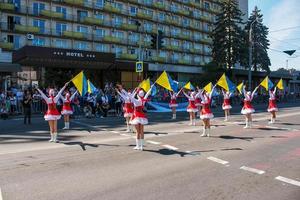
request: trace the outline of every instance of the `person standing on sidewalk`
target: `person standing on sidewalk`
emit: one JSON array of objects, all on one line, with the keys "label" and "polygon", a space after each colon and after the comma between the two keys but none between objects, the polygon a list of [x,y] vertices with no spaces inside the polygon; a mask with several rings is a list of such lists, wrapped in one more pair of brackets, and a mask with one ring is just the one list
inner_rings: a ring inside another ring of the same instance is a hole
[{"label": "person standing on sidewalk", "polygon": [[24,96],[22,102],[23,107],[24,119],[24,124],[26,124],[28,120],[28,124],[31,124],[31,110],[32,98],[31,94],[29,90],[25,91],[24,92]]}]

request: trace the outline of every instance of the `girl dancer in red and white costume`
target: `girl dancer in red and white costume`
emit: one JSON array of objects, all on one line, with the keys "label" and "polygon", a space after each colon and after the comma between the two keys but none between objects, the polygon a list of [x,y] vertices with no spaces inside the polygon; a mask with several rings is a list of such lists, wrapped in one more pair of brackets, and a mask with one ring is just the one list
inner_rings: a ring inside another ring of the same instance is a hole
[{"label": "girl dancer in red and white costume", "polygon": [[172,110],[172,115],[173,113],[172,119],[176,119],[176,107],[178,107],[178,105],[176,101],[176,100],[182,89],[180,89],[179,92],[175,93],[174,91],[170,92],[172,91],[169,92],[170,97],[170,101],[169,106]]},{"label": "girl dancer in red and white costume", "polygon": [[203,102],[201,102],[203,106],[202,108],[200,117],[203,121],[203,125],[204,125],[203,129],[203,133],[202,133],[201,137],[209,137],[210,135],[210,118],[211,120],[214,116],[211,110],[212,95],[216,86],[217,85],[214,85],[210,93],[206,93],[205,91],[199,91],[198,95],[199,95],[202,101]]},{"label": "girl dancer in red and white costume", "polygon": [[189,102],[187,109],[188,114],[189,112],[190,120],[190,124],[188,124],[194,126],[196,125],[195,112],[196,114],[198,110],[196,105],[195,104],[195,99],[197,98],[196,96],[196,92],[194,91],[189,94],[191,95],[186,94],[183,90],[183,94],[185,95]]},{"label": "girl dancer in red and white costume", "polygon": [[223,100],[222,109],[223,109],[225,114],[225,118],[224,121],[228,121],[228,119],[230,115],[230,110],[232,107],[230,101],[230,97],[232,94],[232,93],[228,91],[224,91],[222,88],[223,99],[225,100]]},{"label": "girl dancer in red and white costume", "polygon": [[130,97],[135,95],[135,90],[132,95],[131,92],[132,91],[125,92],[127,91],[123,90],[120,92],[117,88],[116,90],[117,92],[123,100],[124,101],[124,105],[123,109],[124,113],[124,117],[126,120],[127,127],[126,132],[131,132],[133,131],[129,122],[133,114],[134,108],[133,104]]},{"label": "girl dancer in red and white costume", "polygon": [[76,95],[77,93],[77,91],[73,93],[71,97],[70,98],[70,93],[68,92],[66,92],[65,97],[61,96],[62,102],[63,100],[63,105],[61,113],[64,117],[64,119],[65,127],[62,129],[69,129],[70,127],[70,115],[74,114],[73,113],[73,111],[71,107],[71,103]]},{"label": "girl dancer in red and white costume", "polygon": [[135,125],[136,131],[136,147],[133,148],[136,150],[143,150],[144,140],[144,125],[148,124],[148,120],[143,110],[148,97],[151,93],[152,87],[153,89],[154,83],[150,88],[146,95],[142,89],[138,89],[138,91],[137,98],[136,98],[132,95],[130,98],[134,105],[134,112],[132,118],[131,116],[130,124]]},{"label": "girl dancer in red and white costume", "polygon": [[56,96],[55,95],[54,97],[55,93],[54,89],[50,89],[49,92],[49,97],[46,96],[41,90],[37,88],[37,90],[45,101],[47,103],[48,109],[45,115],[44,114],[44,119],[49,122],[48,123],[50,128],[50,132],[51,138],[49,141],[50,142],[58,142],[57,137],[57,119],[58,121],[61,117],[60,113],[59,112],[56,107],[56,103],[57,103],[62,93],[65,89],[69,82],[67,83],[66,83],[64,87],[60,90]]},{"label": "girl dancer in red and white costume", "polygon": [[272,113],[271,114],[271,119],[269,123],[271,124],[275,123],[276,115],[277,110],[278,112],[278,108],[276,102],[276,86],[274,90],[270,90],[269,93],[269,99],[268,112]]},{"label": "girl dancer in red and white costume", "polygon": [[241,111],[242,114],[245,115],[245,122],[246,126],[243,128],[251,128],[252,126],[252,113],[256,112],[255,111],[255,110],[251,104],[251,100],[252,101],[255,94],[258,88],[257,86],[252,93],[251,91],[246,92],[245,87],[244,85],[243,89],[244,99],[244,105]]}]

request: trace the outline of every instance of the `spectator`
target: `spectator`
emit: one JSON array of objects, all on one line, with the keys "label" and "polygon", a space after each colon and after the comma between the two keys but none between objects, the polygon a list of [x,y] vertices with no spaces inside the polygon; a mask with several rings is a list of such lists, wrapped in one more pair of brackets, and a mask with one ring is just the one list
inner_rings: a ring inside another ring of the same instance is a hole
[{"label": "spectator", "polygon": [[17,103],[16,95],[15,94],[11,94],[9,98],[10,104],[10,112],[12,115],[16,113]]},{"label": "spectator", "polygon": [[41,95],[37,92],[39,91],[35,91],[35,92],[32,97],[32,101],[33,105],[32,103],[33,107],[33,111],[36,113],[41,111]]},{"label": "spectator", "polygon": [[109,104],[108,96],[105,94],[103,94],[101,98],[102,103],[101,106],[104,114],[103,117],[107,117],[107,114],[110,107]]},{"label": "spectator", "polygon": [[31,124],[31,111],[32,97],[30,92],[29,91],[25,91],[24,93],[25,95],[22,102],[23,106],[24,118],[24,123],[25,125],[28,120],[28,124]]},{"label": "spectator", "polygon": [[0,103],[0,115],[1,119],[2,119],[6,120],[8,117],[8,111],[5,103]]},{"label": "spectator", "polygon": [[117,116],[121,116],[122,114],[122,102],[120,97],[119,94],[116,94],[115,97],[115,108]]},{"label": "spectator", "polygon": [[92,117],[92,110],[91,106],[87,103],[86,103],[83,109],[83,110],[85,117],[90,118]]}]

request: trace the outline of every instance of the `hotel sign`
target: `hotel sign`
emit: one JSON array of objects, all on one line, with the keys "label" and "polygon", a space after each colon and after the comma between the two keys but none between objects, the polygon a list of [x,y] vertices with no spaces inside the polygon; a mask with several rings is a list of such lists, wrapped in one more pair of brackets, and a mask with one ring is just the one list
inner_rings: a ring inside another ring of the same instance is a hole
[{"label": "hotel sign", "polygon": [[61,51],[53,51],[53,56],[57,56],[61,57],[59,56],[65,57],[86,58],[96,58],[96,57],[95,53],[83,52],[67,51],[59,50]]}]

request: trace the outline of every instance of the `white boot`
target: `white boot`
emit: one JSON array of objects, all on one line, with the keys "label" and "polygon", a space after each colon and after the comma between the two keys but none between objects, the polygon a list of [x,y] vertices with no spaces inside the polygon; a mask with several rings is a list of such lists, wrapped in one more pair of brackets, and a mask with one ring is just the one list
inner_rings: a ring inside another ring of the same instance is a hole
[{"label": "white boot", "polygon": [[252,121],[248,122],[249,126],[248,124],[249,128],[252,128]]},{"label": "white boot", "polygon": [[176,114],[173,114],[172,119],[176,119]]},{"label": "white boot", "polygon": [[136,146],[132,149],[136,150],[139,150],[139,139],[136,139]]},{"label": "white boot", "polygon": [[139,150],[143,151],[144,141],[144,139],[140,139],[140,146]]},{"label": "white boot", "polygon": [[193,126],[196,126],[196,120],[194,119],[192,123]]},{"label": "white boot", "polygon": [[225,116],[224,122],[225,120],[225,122],[228,121],[228,116]]},{"label": "white boot", "polygon": [[129,132],[131,132],[130,127],[128,124],[126,130],[127,134]]},{"label": "white boot", "polygon": [[210,129],[209,127],[206,131],[207,135],[206,133],[207,137],[210,137]]},{"label": "white boot", "polygon": [[206,134],[206,130],[208,130],[203,127],[203,132],[201,136],[202,137],[206,137],[207,135]]},{"label": "white boot", "polygon": [[70,122],[67,122],[65,123],[66,129],[70,129]]},{"label": "white boot", "polygon": [[57,139],[58,133],[56,131],[53,135],[53,142],[58,143],[59,141]]},{"label": "white boot", "polygon": [[275,122],[276,118],[273,118],[273,125]]},{"label": "white boot", "polygon": [[64,130],[68,129],[67,128],[67,122],[64,123],[65,125],[63,129]]},{"label": "white boot", "polygon": [[53,142],[54,141],[54,137],[52,133],[50,133],[51,139],[50,138],[49,142]]},{"label": "white boot", "polygon": [[247,119],[245,121],[246,125],[245,125],[244,129],[248,129],[249,127],[249,123]]},{"label": "white boot", "polygon": [[191,118],[189,125],[192,126],[193,124],[193,120]]}]

